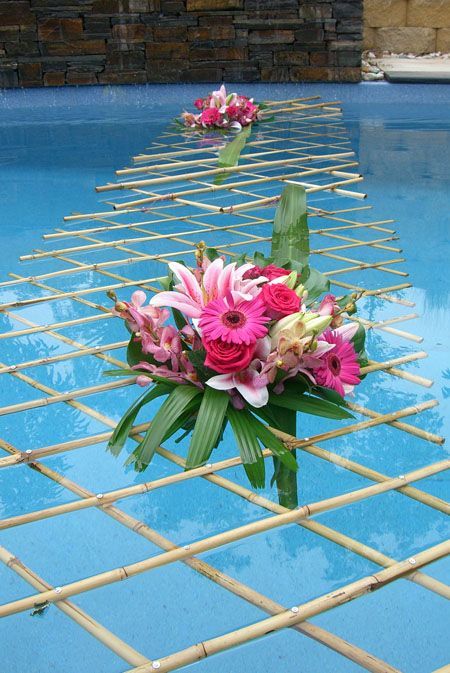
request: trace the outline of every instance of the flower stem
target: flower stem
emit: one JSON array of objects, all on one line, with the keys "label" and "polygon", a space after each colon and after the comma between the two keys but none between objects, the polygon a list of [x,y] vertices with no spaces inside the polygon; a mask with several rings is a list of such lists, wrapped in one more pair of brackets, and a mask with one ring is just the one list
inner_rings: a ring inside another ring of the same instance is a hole
[{"label": "flower stem", "polygon": [[[275,480],[277,485],[279,504],[287,508],[292,509],[296,508],[298,504],[297,473],[282,464],[278,458],[274,457],[273,459],[275,471]],[[286,409],[282,409],[282,413],[277,414],[277,423],[278,429],[291,435],[296,436],[296,411]],[[296,453],[294,449],[292,452],[295,458]]]}]

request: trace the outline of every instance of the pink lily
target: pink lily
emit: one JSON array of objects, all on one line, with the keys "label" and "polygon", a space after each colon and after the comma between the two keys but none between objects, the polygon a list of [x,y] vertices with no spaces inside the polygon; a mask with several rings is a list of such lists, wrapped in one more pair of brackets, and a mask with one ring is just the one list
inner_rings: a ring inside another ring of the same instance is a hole
[{"label": "pink lily", "polygon": [[179,310],[189,318],[200,318],[203,309],[209,302],[218,297],[225,296],[230,292],[235,300],[244,300],[248,301],[259,294],[259,284],[266,281],[263,277],[255,279],[244,280],[243,275],[253,265],[247,264],[237,268],[235,263],[224,266],[223,258],[218,258],[207,267],[200,282],[188,268],[176,262],[170,263],[169,267],[180,282],[175,287],[173,291],[163,291],[152,297],[151,306],[168,306]]}]

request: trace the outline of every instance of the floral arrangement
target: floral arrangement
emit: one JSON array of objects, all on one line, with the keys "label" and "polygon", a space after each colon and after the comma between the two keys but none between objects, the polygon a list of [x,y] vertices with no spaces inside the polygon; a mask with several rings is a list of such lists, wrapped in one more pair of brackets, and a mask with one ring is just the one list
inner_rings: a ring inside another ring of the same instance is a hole
[{"label": "floral arrangement", "polygon": [[229,263],[214,250],[198,244],[196,255],[196,267],[192,269],[179,262],[169,263],[170,276],[162,280],[163,290],[152,297],[147,304],[144,291],[134,291],[130,301],[117,301],[114,310],[125,321],[131,336],[128,352],[129,369],[111,373],[137,375],[136,383],[141,386],[153,385],[130,408],[119,423],[108,446],[115,455],[121,450],[139,411],[144,405],[160,396],[167,396],[151,423],[142,441],[128,459],[140,471],[147,467],[161,442],[181,430],[186,434],[192,433],[186,464],[187,469],[203,465],[220,442],[226,424],[230,424],[248,477],[253,486],[262,487],[265,482],[265,465],[261,445],[270,449],[274,457],[275,474],[281,502],[291,507],[296,505],[295,452],[289,450],[273,429],[296,435],[296,412],[340,419],[350,417],[344,398],[361,380],[360,366],[364,361],[364,329],[356,322],[345,322],[345,318],[355,311],[354,296],[338,298],[330,294],[320,297],[327,284],[326,279],[308,265],[309,239],[306,220],[306,200],[303,187],[290,185],[285,188],[275,217],[271,258],[257,253],[251,263],[243,257]]},{"label": "floral arrangement", "polygon": [[204,98],[199,98],[194,101],[194,106],[200,111],[196,114],[185,111],[182,115],[183,122],[186,127],[201,129],[232,129],[239,130],[261,119],[262,111],[262,106],[254,103],[253,99],[236,93],[227,94],[226,88],[223,84],[218,90],[211,93]]}]

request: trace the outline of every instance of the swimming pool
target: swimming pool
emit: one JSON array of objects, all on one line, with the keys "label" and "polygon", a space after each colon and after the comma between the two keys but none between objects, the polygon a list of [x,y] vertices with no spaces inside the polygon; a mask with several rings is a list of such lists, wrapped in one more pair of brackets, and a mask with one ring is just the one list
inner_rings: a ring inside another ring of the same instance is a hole
[{"label": "swimming pool", "polygon": [[[440,435],[448,431],[449,294],[445,268],[449,252],[447,174],[450,147],[449,94],[445,87],[339,86],[306,86],[302,91],[344,101],[344,118],[367,181],[363,184],[379,220],[394,218],[413,286],[398,295],[416,303],[418,317],[404,327],[424,337],[423,347],[430,355],[407,369],[436,381],[431,390],[376,374],[365,383],[356,400],[382,412],[436,397],[442,404],[417,420],[417,425]],[[25,274],[16,257],[42,245],[41,235],[60,225],[62,216],[73,210],[93,211],[99,208],[93,186],[110,180],[114,169],[123,165],[166,127],[165,115],[174,115],[206,88],[186,86],[14,92],[2,94],[3,117],[0,127],[2,178],[1,233],[5,241],[2,262],[2,281],[9,270]],[[196,575],[191,569],[179,564],[75,597],[75,602],[127,642],[151,658],[261,619],[261,612]],[[286,605],[302,602],[376,571],[376,565],[294,525],[203,555],[206,561]],[[410,582],[403,581],[311,620],[368,650],[405,672],[432,671],[446,663],[443,599]],[[55,586],[149,556],[158,549],[92,509],[1,532],[1,543]],[[123,671],[127,665],[52,607],[42,616],[17,615],[0,621],[0,631],[7,650],[2,662],[6,673],[54,671]],[[320,515],[318,520],[394,558],[404,558],[445,539],[445,519],[435,511],[392,492],[368,501]],[[201,481],[194,494],[188,483],[121,503],[121,509],[140,520],[157,522],[159,531],[180,545],[254,519],[255,507]],[[360,667],[289,629],[195,665],[201,671],[227,672],[236,671],[357,671]],[[396,444],[384,445],[382,430],[374,429],[368,434],[334,441],[327,448],[393,476],[444,458],[446,449],[400,433]],[[74,409],[64,409],[49,429],[47,410],[37,410],[26,421],[18,414],[4,417],[1,435],[21,448],[32,449],[104,429],[104,425]],[[123,471],[122,462],[112,460],[100,445],[45,459],[45,464],[97,493],[145,479]],[[22,466],[0,471],[1,518],[73,500],[71,492]],[[366,479],[303,454],[300,477],[302,501],[309,502],[369,484]],[[51,350],[54,355],[70,348],[42,334],[2,342],[2,362],[29,360]],[[74,361],[56,368],[38,367],[35,371],[41,382],[62,391],[84,386],[93,374]],[[407,353],[409,345],[394,335],[374,330],[369,341],[370,354],[380,361]],[[121,325],[95,326],[82,333],[77,326],[63,333],[92,345],[121,339]],[[29,586],[1,564],[1,603],[29,594]],[[1,405],[38,396],[34,390],[14,381],[1,388]],[[397,309],[374,298],[366,302],[363,311],[374,321],[398,314]],[[284,98],[299,94],[297,87],[272,85],[269,90],[255,87],[256,97]],[[440,475],[420,481],[420,489],[445,499],[447,481]],[[134,391],[129,388],[117,392],[117,410],[100,400],[97,408],[117,418]],[[428,575],[448,582],[448,561],[440,561],[427,568]],[[44,322],[41,306],[18,311],[29,320]],[[70,318],[72,303],[60,302],[56,310],[58,319]],[[159,476],[168,472],[167,465],[159,460],[154,471]],[[313,433],[313,424],[306,420],[304,434]]]}]

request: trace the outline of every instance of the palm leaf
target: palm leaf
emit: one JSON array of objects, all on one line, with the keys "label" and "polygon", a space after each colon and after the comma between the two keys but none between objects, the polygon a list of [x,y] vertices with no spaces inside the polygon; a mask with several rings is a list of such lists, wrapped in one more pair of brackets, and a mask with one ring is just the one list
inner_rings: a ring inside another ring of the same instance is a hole
[{"label": "palm leaf", "polygon": [[258,488],[263,488],[265,484],[265,463],[259,442],[257,437],[252,430],[249,412],[245,409],[238,411],[230,405],[227,411],[227,415],[231,425],[240,453],[244,468],[253,487]]},{"label": "palm leaf", "polygon": [[[242,129],[230,143],[220,150],[218,157],[218,167],[221,168],[230,167],[238,165],[240,156],[251,133],[252,125],[250,125]],[[214,181],[216,185],[221,184],[227,176],[227,173],[217,175]]]},{"label": "palm leaf", "polygon": [[186,464],[187,469],[201,465],[208,459],[218,439],[221,432],[230,397],[227,393],[206,386],[202,399],[188,453]]},{"label": "palm leaf", "polygon": [[249,414],[253,430],[265,447],[269,448],[276,457],[278,457],[283,464],[290,469],[295,472],[298,468],[296,460],[293,454],[286,447],[282,441],[257,419],[251,414]]},{"label": "palm leaf", "polygon": [[199,388],[189,385],[178,385],[171,392],[156,414],[142,441],[134,452],[130,456],[126,462],[126,464],[134,463],[135,469],[141,471],[147,467],[152,459],[155,452],[158,447],[167,433],[168,429],[175,425],[177,421],[184,413],[194,398],[202,392]]},{"label": "palm leaf", "polygon": [[270,394],[270,403],[277,406],[313,415],[334,419],[340,419],[353,418],[352,414],[342,407],[329,401],[308,395],[299,395],[291,394],[286,390],[280,395]]},{"label": "palm leaf", "polygon": [[118,456],[122,449],[129,435],[137,415],[143,406],[155,399],[159,397],[170,393],[171,387],[164,384],[158,383],[151,390],[147,391],[130,406],[117,425],[108,443],[107,448],[113,455]]},{"label": "palm leaf", "polygon": [[293,261],[303,265],[307,265],[310,253],[309,242],[309,233],[307,221],[306,194],[304,187],[288,183],[283,190],[274,218],[271,254],[276,265],[280,266]]}]

